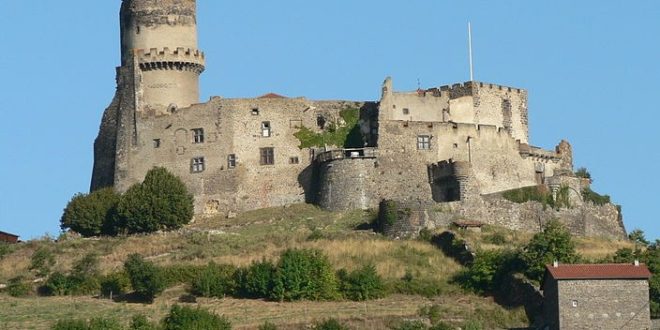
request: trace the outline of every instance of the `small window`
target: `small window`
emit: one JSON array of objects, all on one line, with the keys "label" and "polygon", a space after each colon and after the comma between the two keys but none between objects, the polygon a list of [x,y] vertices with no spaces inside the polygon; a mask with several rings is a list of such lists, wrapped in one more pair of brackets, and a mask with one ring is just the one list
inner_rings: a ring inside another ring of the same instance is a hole
[{"label": "small window", "polygon": [[300,157],[290,157],[289,160],[289,164],[298,164],[300,163],[299,158]]},{"label": "small window", "polygon": [[417,137],[417,149],[420,150],[429,150],[430,148],[430,136],[426,135],[421,135]]},{"label": "small window", "polygon": [[204,171],[205,169],[205,162],[204,157],[196,157],[191,160],[191,172],[194,173],[199,173]]},{"label": "small window", "polygon": [[409,115],[409,113],[410,113],[408,108],[403,108],[402,112],[403,112],[404,115]]},{"label": "small window", "polygon": [[572,307],[578,307],[578,301],[576,300],[572,300]]},{"label": "small window", "polygon": [[160,148],[161,144],[161,140],[159,139],[153,139],[153,147],[156,148]]},{"label": "small window", "polygon": [[270,147],[272,148],[260,148],[260,165],[273,165],[274,163],[274,148]]},{"label": "small window", "polygon": [[204,130],[201,128],[197,128],[192,130],[193,134],[193,143],[197,144],[202,143],[204,143]]},{"label": "small window", "polygon": [[229,154],[227,160],[228,168],[231,169],[235,168],[236,166],[236,155],[234,154]]},{"label": "small window", "polygon": [[316,121],[317,127],[320,129],[324,129],[326,124],[326,120],[324,116],[320,115],[318,115]]},{"label": "small window", "polygon": [[252,108],[251,113],[254,116],[258,116],[259,114],[259,108]]},{"label": "small window", "polygon": [[271,135],[271,127],[270,122],[265,121],[267,122],[262,122],[261,127],[262,137],[270,137]]}]

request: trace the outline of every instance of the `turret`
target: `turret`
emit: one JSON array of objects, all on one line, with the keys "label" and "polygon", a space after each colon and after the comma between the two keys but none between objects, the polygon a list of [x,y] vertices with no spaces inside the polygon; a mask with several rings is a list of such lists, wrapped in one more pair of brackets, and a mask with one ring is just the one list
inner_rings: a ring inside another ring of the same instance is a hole
[{"label": "turret", "polygon": [[121,50],[122,66],[132,63],[139,71],[140,77],[138,89],[138,112],[149,110],[159,112],[187,106],[199,102],[199,76],[204,70],[204,54],[197,49],[196,0],[123,0],[121,8]]}]

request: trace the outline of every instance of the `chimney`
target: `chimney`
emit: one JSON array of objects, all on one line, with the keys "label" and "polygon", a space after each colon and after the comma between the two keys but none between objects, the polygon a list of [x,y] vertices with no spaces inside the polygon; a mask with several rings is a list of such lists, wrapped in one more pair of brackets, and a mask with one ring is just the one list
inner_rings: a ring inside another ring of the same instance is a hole
[{"label": "chimney", "polygon": [[639,260],[634,260],[634,266],[639,267],[640,263]]},{"label": "chimney", "polygon": [[553,267],[556,268],[559,266],[559,263],[556,259],[553,263]]}]

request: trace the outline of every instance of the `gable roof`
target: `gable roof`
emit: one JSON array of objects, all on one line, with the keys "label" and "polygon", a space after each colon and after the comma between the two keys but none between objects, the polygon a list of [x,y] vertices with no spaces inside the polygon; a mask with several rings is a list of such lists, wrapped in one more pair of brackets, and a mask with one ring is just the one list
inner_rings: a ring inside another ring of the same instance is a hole
[{"label": "gable roof", "polygon": [[274,93],[268,93],[263,95],[257,98],[260,98],[258,99],[269,98],[285,98],[287,97]]},{"label": "gable roof", "polygon": [[546,265],[546,277],[549,276],[556,280],[581,279],[649,279],[651,274],[646,265],[642,264],[578,264],[560,264],[556,266],[552,265]]}]

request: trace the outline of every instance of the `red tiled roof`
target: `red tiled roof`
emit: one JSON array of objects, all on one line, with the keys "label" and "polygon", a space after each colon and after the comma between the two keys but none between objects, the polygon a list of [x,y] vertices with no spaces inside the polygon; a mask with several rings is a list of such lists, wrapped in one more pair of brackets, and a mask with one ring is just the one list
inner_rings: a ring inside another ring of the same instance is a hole
[{"label": "red tiled roof", "polygon": [[287,98],[283,96],[275,93],[267,93],[257,98]]},{"label": "red tiled roof", "polygon": [[550,276],[556,280],[569,279],[647,279],[652,276],[646,265],[642,264],[637,265],[631,264],[560,264],[556,267],[550,265],[546,265],[546,269]]},{"label": "red tiled roof", "polygon": [[1,231],[0,230],[0,234],[14,237],[18,238],[20,236],[16,235],[9,233]]}]

